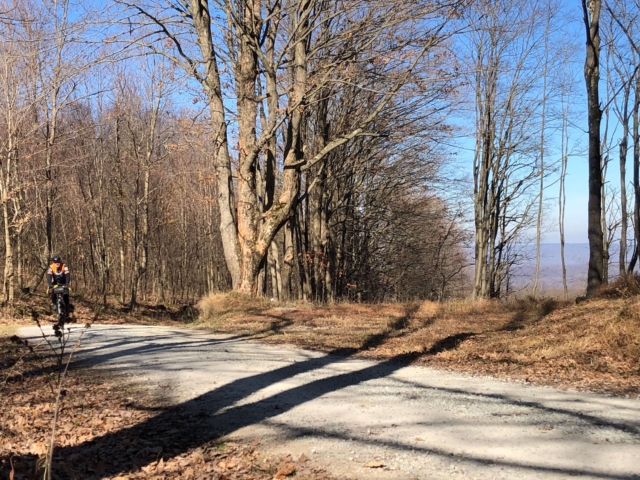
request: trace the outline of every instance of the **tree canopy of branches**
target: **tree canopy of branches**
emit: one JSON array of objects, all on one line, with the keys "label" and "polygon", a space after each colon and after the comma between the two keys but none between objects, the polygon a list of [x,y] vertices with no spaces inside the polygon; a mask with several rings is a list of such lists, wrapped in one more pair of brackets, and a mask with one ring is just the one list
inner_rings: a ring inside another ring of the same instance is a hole
[{"label": "tree canopy of branches", "polygon": [[[191,302],[210,291],[233,289],[249,294],[323,302],[344,298],[371,301],[445,297],[461,294],[465,276],[471,273],[475,298],[502,297],[512,293],[514,272],[528,256],[526,246],[536,236],[536,271],[532,290],[537,293],[540,274],[540,247],[551,186],[559,179],[560,230],[564,245],[565,181],[580,119],[575,84],[578,70],[584,70],[589,141],[589,294],[609,278],[610,246],[619,241],[620,274],[632,274],[640,252],[640,142],[637,98],[640,82],[637,0],[589,1],[573,8],[588,39],[585,65],[566,40],[578,27],[565,22],[567,6],[556,0],[538,0],[528,3],[476,0],[252,0],[111,0],[102,13],[77,0],[0,0],[0,19],[0,257],[4,263],[0,300],[11,303],[18,293],[37,291],[52,253],[62,254],[71,265],[78,288],[105,304],[110,296],[132,308],[140,301]],[[615,188],[605,176],[614,154],[619,159],[620,185]],[[627,157],[632,157],[632,195],[627,199]],[[472,155],[465,157],[462,138],[473,139]],[[465,254],[473,237],[474,273]],[[469,161],[468,184],[461,167]]]},{"label": "tree canopy of branches", "polygon": [[560,64],[560,55],[549,55],[547,37],[559,34],[548,27],[558,9],[552,2],[538,1],[524,4],[507,1],[491,2],[478,1],[466,14],[471,28],[468,37],[467,49],[469,84],[473,89],[475,112],[475,153],[473,165],[475,238],[475,265],[474,296],[478,298],[499,297],[508,292],[508,282],[512,267],[520,261],[523,254],[521,245],[528,243],[527,235],[536,220],[533,208],[537,200],[541,203],[543,190],[536,191],[535,186],[543,176],[548,174],[542,163],[546,149],[545,130],[550,127],[545,107],[555,90],[553,72]]},{"label": "tree canopy of branches", "polygon": [[457,93],[456,60],[448,43],[463,2],[320,1],[114,2],[105,18],[69,1],[8,0],[2,4],[2,81],[0,139],[5,301],[12,301],[16,291],[35,291],[53,252],[60,253],[70,263],[78,289],[104,302],[114,294],[122,304],[133,307],[141,300],[190,302],[211,291],[233,288],[250,293],[325,301],[343,297],[363,299],[443,298],[456,292],[465,262],[462,246],[466,239],[457,210],[435,192],[450,152],[439,142],[452,134],[445,120]]},{"label": "tree canopy of branches", "polygon": [[[458,11],[461,2],[397,2],[385,0],[345,2],[328,0],[288,0],[262,1],[226,0],[219,2],[145,2],[127,5],[127,22],[135,22],[138,35],[130,41],[170,60],[197,81],[206,95],[214,138],[213,159],[216,171],[223,248],[233,287],[247,293],[257,293],[260,272],[277,233],[292,216],[300,200],[301,182],[307,183],[310,194],[325,173],[307,182],[314,170],[324,170],[328,154],[357,138],[375,138],[389,133],[377,127],[379,119],[407,86],[420,82],[425,89],[442,80],[424,77],[427,70],[437,71],[439,47],[450,33],[446,28]],[[351,95],[359,95],[363,101],[351,103],[350,122],[329,122],[328,116],[333,104]]]}]

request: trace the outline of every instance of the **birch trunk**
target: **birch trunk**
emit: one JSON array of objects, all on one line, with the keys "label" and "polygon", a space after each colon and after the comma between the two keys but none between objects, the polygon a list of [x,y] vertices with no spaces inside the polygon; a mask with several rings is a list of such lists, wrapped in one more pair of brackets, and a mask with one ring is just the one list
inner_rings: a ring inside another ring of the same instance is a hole
[{"label": "birch trunk", "polygon": [[564,294],[564,299],[568,301],[568,293],[567,278],[565,258],[565,215],[566,197],[565,182],[567,170],[569,141],[568,134],[568,119],[567,110],[568,106],[565,104],[563,108],[561,150],[561,166],[559,182],[559,187],[558,208],[559,212],[558,217],[560,241],[560,252],[562,271],[562,278]]}]

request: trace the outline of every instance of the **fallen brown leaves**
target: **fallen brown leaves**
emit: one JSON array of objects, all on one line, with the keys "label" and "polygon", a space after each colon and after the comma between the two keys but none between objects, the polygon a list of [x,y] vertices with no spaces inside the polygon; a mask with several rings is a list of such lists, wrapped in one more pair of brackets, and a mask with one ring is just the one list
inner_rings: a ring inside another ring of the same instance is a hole
[{"label": "fallen brown leaves", "polygon": [[284,479],[295,474],[296,478],[319,479],[328,479],[321,469],[313,469],[300,461],[294,462],[290,456],[280,457],[266,457],[257,452],[252,446],[229,442],[224,444],[210,443],[184,454],[166,460],[161,458],[143,467],[137,472],[130,473],[125,476],[110,477],[114,480],[135,479],[191,479],[196,480],[205,479],[228,480],[259,480]]},{"label": "fallen brown leaves", "polygon": [[288,305],[279,309],[265,303],[254,302],[243,312],[236,293],[228,300],[221,294],[200,303],[206,306],[200,325],[219,332],[247,335],[268,343],[287,344],[328,352],[341,353],[382,360],[396,358],[453,370],[484,374],[567,388],[574,388],[636,396],[640,393],[640,297],[592,300],[577,305],[560,303],[549,299],[536,300],[526,299],[507,303],[494,301],[371,305],[361,304],[342,304],[319,307],[311,305]]},{"label": "fallen brown leaves", "polygon": [[[53,478],[87,479],[92,478],[133,479],[177,479],[254,480],[281,479],[293,476],[315,480],[329,479],[323,471],[310,465],[303,455],[296,462],[289,456],[268,457],[258,452],[259,441],[244,444],[216,441],[204,442],[196,448],[184,449],[179,445],[187,439],[171,434],[172,430],[151,432],[138,435],[141,431],[130,427],[142,424],[160,411],[166,416],[167,425],[184,420],[185,412],[175,409],[175,421],[154,399],[145,396],[143,391],[120,383],[117,378],[98,376],[95,371],[70,370],[64,385],[66,393],[60,414],[53,465]],[[11,342],[6,336],[0,339],[0,477],[15,480],[42,478],[42,464],[47,452],[55,398],[51,385],[58,376],[51,367],[55,360],[44,357],[44,363],[31,353],[25,355],[24,347]],[[115,442],[103,440],[116,433]],[[70,450],[77,452],[68,455],[63,452]],[[115,476],[108,472],[120,472]]]},{"label": "fallen brown leaves", "polygon": [[640,298],[634,297],[625,299],[587,301],[577,305],[566,306],[511,331],[503,329],[481,336],[471,338],[457,349],[444,353],[439,360],[457,369],[473,372],[481,372],[545,384],[621,394],[638,395],[640,388]]}]

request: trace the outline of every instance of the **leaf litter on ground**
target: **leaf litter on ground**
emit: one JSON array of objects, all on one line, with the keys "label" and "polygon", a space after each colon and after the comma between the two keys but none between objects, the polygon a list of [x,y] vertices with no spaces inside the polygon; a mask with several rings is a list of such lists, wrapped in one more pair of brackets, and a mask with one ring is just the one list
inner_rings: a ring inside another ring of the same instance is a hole
[{"label": "leaf litter on ground", "polygon": [[[214,440],[186,450],[179,447],[184,438],[173,438],[165,432],[145,432],[144,436],[126,435],[130,427],[142,424],[160,411],[165,415],[172,410],[161,405],[158,400],[147,395],[142,387],[124,383],[120,378],[91,370],[70,369],[64,386],[66,393],[58,421],[52,473],[54,479],[162,479],[267,480],[293,477],[314,480],[330,480],[325,471],[310,465],[305,455],[294,461],[291,456],[270,456],[259,451],[260,442],[256,440],[243,444]],[[53,357],[41,359],[5,336],[0,338],[0,469],[0,478],[23,480],[42,477],[42,466],[48,449],[55,399],[51,386],[57,380]],[[118,442],[102,443],[99,452],[92,450],[92,441],[118,431]],[[87,446],[80,452],[66,457],[60,454],[60,447]],[[181,421],[185,415],[176,409],[175,422]],[[109,471],[119,471],[118,475],[109,475]]]}]

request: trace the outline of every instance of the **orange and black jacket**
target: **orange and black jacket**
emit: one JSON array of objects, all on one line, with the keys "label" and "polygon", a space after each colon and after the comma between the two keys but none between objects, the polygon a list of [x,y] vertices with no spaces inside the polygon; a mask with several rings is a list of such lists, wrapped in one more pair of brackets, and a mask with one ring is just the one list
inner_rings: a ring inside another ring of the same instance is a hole
[{"label": "orange and black jacket", "polygon": [[65,264],[61,264],[59,268],[54,264],[51,264],[48,269],[46,275],[47,282],[49,287],[51,287],[55,284],[62,285],[69,285],[70,281],[70,273],[68,268]]}]

